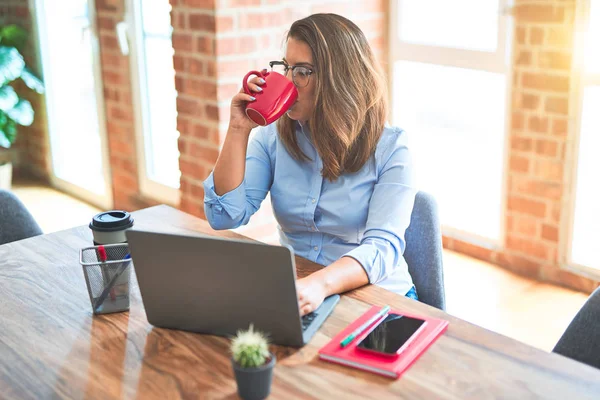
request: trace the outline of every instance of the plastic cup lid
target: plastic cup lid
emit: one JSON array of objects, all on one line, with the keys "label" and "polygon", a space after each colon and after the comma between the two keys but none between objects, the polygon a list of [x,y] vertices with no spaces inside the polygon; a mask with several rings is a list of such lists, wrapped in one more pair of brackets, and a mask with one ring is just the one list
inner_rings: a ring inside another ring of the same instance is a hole
[{"label": "plastic cup lid", "polygon": [[123,230],[133,227],[134,220],[129,212],[117,210],[112,210],[110,211],[103,212],[94,216],[89,226],[93,231],[108,232]]}]

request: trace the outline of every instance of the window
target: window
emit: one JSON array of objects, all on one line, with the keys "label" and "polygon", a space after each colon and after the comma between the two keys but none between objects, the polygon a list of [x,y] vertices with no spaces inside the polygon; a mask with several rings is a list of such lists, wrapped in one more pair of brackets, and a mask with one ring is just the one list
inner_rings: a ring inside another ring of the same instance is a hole
[{"label": "window", "polygon": [[507,45],[507,17],[499,13],[505,1],[459,0],[450,2],[445,0],[394,0],[392,8],[391,39],[392,123],[407,131],[415,160],[416,178],[420,189],[432,193],[438,200],[442,224],[446,235],[474,238],[485,243],[498,244],[502,238],[504,170],[508,89],[510,84]]},{"label": "window", "polygon": [[179,185],[180,179],[177,122],[175,76],[173,61],[174,52],[171,39],[172,29],[170,22],[170,7],[169,0],[156,0],[151,2],[140,0],[129,0],[129,37],[131,41],[132,75],[134,85],[138,133],[141,191],[146,195],[176,205],[179,200]]},{"label": "window", "polygon": [[584,46],[583,57],[583,72],[581,82],[581,87],[577,94],[580,105],[578,155],[575,176],[575,195],[571,244],[569,262],[581,266],[600,269],[600,263],[597,252],[597,243],[600,238],[600,190],[599,186],[600,178],[600,159],[597,154],[600,144],[600,116],[597,111],[600,107],[600,54],[598,50],[600,46],[600,0],[591,0],[581,8],[588,17],[587,29],[582,37]]}]

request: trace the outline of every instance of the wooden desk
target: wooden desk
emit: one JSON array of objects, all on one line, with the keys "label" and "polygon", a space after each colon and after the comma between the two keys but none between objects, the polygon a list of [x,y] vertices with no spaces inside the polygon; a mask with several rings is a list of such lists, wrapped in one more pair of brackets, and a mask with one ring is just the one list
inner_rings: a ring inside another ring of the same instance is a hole
[{"label": "wooden desk", "polygon": [[[135,280],[132,285],[131,312],[93,317],[82,270],[78,262],[78,250],[92,244],[91,233],[86,226],[71,229],[0,246],[0,397],[24,399],[67,398],[156,398],[165,399],[188,398],[238,398],[228,355],[228,341],[223,338],[155,328],[148,324]],[[477,399],[498,398],[523,399],[537,398],[600,399],[600,371],[555,354],[550,354],[468,323],[425,305],[373,286],[369,286],[344,295],[334,312],[309,344],[300,350],[274,347],[278,360],[275,370],[271,399],[314,398],[409,398],[422,399],[445,398]],[[318,360],[317,352],[328,340],[367,309],[370,304],[389,304],[393,307],[449,320],[449,329],[398,381]],[[159,206],[135,212],[136,228],[178,232],[197,231],[235,238],[236,233],[212,231],[206,222],[166,206]],[[299,258],[297,264],[298,274],[302,276],[319,267]]]}]

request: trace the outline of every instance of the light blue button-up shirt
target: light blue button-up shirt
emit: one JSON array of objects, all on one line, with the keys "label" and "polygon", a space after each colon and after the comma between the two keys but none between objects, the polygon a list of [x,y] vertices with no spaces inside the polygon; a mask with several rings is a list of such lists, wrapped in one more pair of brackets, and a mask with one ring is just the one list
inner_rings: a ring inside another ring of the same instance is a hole
[{"label": "light blue button-up shirt", "polygon": [[245,178],[240,186],[220,196],[215,193],[212,172],[204,183],[205,195],[205,214],[213,229],[233,229],[247,223],[270,191],[274,214],[278,223],[280,242],[293,248],[294,253],[322,265],[328,265],[345,255],[358,261],[366,271],[370,282],[402,295],[406,294],[413,285],[403,254],[405,249],[404,235],[410,221],[416,190],[413,184],[411,161],[405,132],[396,128],[386,127],[372,156],[360,171],[343,175],[333,182],[323,178],[321,172],[323,163],[311,141],[307,127],[297,123],[296,133],[300,148],[312,161],[298,161],[288,153],[277,133],[276,123],[258,130],[250,141],[247,152]]}]

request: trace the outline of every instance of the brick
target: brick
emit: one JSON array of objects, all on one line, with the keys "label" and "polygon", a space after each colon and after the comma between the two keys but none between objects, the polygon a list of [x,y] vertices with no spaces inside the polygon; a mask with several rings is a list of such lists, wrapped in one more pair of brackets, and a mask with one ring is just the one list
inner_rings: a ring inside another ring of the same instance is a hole
[{"label": "brick", "polygon": [[184,139],[182,138],[187,135],[185,134],[191,133],[191,123],[189,119],[185,118],[182,116],[178,115],[177,120],[177,129],[181,134],[180,139]]},{"label": "brick", "polygon": [[95,4],[96,4],[96,8],[97,10],[116,11],[118,8],[120,1],[121,0],[97,0]]},{"label": "brick", "polygon": [[102,74],[102,78],[104,83],[106,84],[113,85],[120,85],[125,82],[124,81],[124,80],[121,73],[108,70],[105,69]]},{"label": "brick", "polygon": [[180,201],[179,207],[182,211],[187,213],[201,218],[206,219],[203,209],[203,203],[196,199],[196,200],[186,196],[184,196]]},{"label": "brick", "polygon": [[131,108],[124,107],[120,106],[112,106],[109,110],[109,118],[113,118],[118,120],[130,122],[133,122],[133,114]]},{"label": "brick", "polygon": [[517,43],[521,45],[526,43],[526,36],[527,32],[525,27],[522,26],[518,26],[515,31],[515,36]]},{"label": "brick", "polygon": [[533,139],[525,137],[515,136],[514,135],[511,139],[511,149],[514,150],[520,151],[527,152],[531,151],[533,147]]},{"label": "brick", "polygon": [[188,154],[188,141],[186,137],[184,137],[180,136],[178,139],[178,144],[177,142],[178,148],[178,150],[180,154],[180,157],[182,157]]},{"label": "brick", "polygon": [[512,129],[518,130],[522,130],[524,127],[524,116],[522,113],[513,111],[511,121],[511,125]]},{"label": "brick", "polygon": [[181,71],[182,72],[186,70],[186,58],[182,56],[178,55],[174,55],[173,58],[174,69],[177,71]]},{"label": "brick", "polygon": [[215,52],[217,56],[226,55],[236,54],[238,45],[238,37],[227,37],[225,38],[218,38],[215,43],[216,47],[216,51]]},{"label": "brick", "polygon": [[566,137],[568,134],[568,120],[565,118],[556,118],[556,117],[552,119],[552,127],[551,131],[553,135],[561,137]]},{"label": "brick", "polygon": [[106,68],[108,67],[112,69],[118,70],[122,70],[125,64],[122,62],[123,58],[120,54],[116,54],[107,52],[103,52],[101,55],[101,60],[102,68]]},{"label": "brick", "polygon": [[182,83],[183,87],[181,92],[197,98],[207,99],[211,100],[216,99],[217,88],[216,87],[216,82],[207,80],[200,80],[187,77]]},{"label": "brick", "polygon": [[548,267],[544,269],[543,274],[544,279],[560,286],[569,288],[578,291],[586,293],[590,293],[599,286],[599,282],[575,273],[556,267]]},{"label": "brick", "polygon": [[261,0],[229,0],[228,3],[229,3],[229,7],[241,7],[258,6],[261,4]]},{"label": "brick", "polygon": [[188,22],[189,22],[189,26],[192,30],[197,31],[207,32],[214,33],[216,30],[216,23],[214,15],[202,14],[190,14]]},{"label": "brick", "polygon": [[531,65],[532,61],[532,52],[523,50],[518,52],[515,63],[517,64],[515,65],[526,66]]},{"label": "brick", "polygon": [[528,130],[532,132],[540,133],[544,133],[548,132],[549,120],[547,117],[540,117],[533,115],[535,116],[530,116],[528,119]]},{"label": "brick", "polygon": [[454,239],[453,248],[456,251],[465,254],[478,259],[487,261],[491,261],[493,254],[492,250],[459,240]]},{"label": "brick", "polygon": [[208,146],[204,144],[190,143],[190,155],[196,159],[200,159],[208,161],[210,164],[214,164],[219,156],[219,150]]},{"label": "brick", "polygon": [[206,75],[205,72],[205,62],[201,60],[193,59],[189,58],[191,59],[187,59],[187,72],[188,72],[195,75]]},{"label": "brick", "polygon": [[177,98],[177,109],[178,113],[182,114],[186,114],[192,116],[196,116],[200,113],[201,107],[199,107],[196,101],[180,97]]},{"label": "brick", "polygon": [[520,256],[515,254],[505,253],[498,254],[497,263],[511,270],[529,277],[538,278],[539,272],[541,268],[540,262],[532,260],[526,257]]},{"label": "brick", "polygon": [[115,29],[115,22],[112,18],[108,17],[98,16],[97,21],[99,29],[103,30],[110,31]]},{"label": "brick", "polygon": [[542,238],[550,241],[558,243],[559,239],[559,232],[557,227],[555,226],[550,225],[546,224],[542,224]]},{"label": "brick", "polygon": [[547,69],[553,69],[565,71],[569,71],[571,67],[572,56],[572,52],[562,51],[548,51],[544,52],[538,52],[538,63],[540,68]]},{"label": "brick", "polygon": [[534,176],[540,179],[558,183],[562,182],[563,178],[564,170],[563,172],[564,167],[563,163],[559,161],[547,160],[543,159],[535,160],[534,167]]},{"label": "brick", "polygon": [[542,139],[538,139],[535,143],[536,153],[541,155],[555,157],[558,153],[558,142],[554,141]]},{"label": "brick", "polygon": [[194,43],[192,35],[188,34],[174,32],[172,36],[172,44],[174,49],[176,53],[182,51],[189,52],[193,51],[193,43]]},{"label": "brick", "polygon": [[560,8],[556,8],[551,5],[527,4],[516,4],[513,12],[517,23],[559,23],[564,21],[564,9]]},{"label": "brick", "polygon": [[554,47],[559,47],[571,49],[573,48],[574,39],[573,34],[573,26],[562,26],[560,27],[553,27],[548,29],[548,35],[546,41],[546,45]]},{"label": "brick", "polygon": [[216,32],[219,33],[224,33],[229,32],[233,30],[235,25],[234,18],[231,16],[217,16],[216,19]]},{"label": "brick", "polygon": [[183,5],[184,5],[191,8],[198,9],[214,10],[215,8],[215,0],[183,0]]},{"label": "brick", "polygon": [[183,177],[187,177],[192,178],[196,180],[204,180],[208,175],[204,167],[196,162],[190,161],[180,157],[179,162],[179,166],[182,176]]},{"label": "brick", "polygon": [[195,124],[193,127],[193,134],[195,138],[205,140],[209,139],[211,134],[211,128],[208,127],[202,124]]},{"label": "brick", "polygon": [[508,201],[508,210],[529,215],[539,217],[544,217],[546,214],[546,204],[541,201],[526,199],[521,197],[515,196],[509,196]]},{"label": "brick", "polygon": [[520,100],[518,106],[525,109],[530,110],[536,110],[538,107],[540,103],[540,98],[538,95],[523,93],[520,96]]},{"label": "brick", "polygon": [[518,217],[514,217],[513,226],[513,232],[521,235],[533,237],[537,236],[538,228],[538,222],[535,218],[520,216],[516,216]]},{"label": "brick", "polygon": [[568,92],[570,87],[570,80],[568,76],[563,76],[540,73],[524,73],[522,77],[522,84],[524,88],[527,88],[539,90],[563,92]]},{"label": "brick", "polygon": [[120,48],[116,36],[110,35],[106,35],[102,34],[100,37],[100,47],[101,45],[102,52],[106,52],[108,50],[119,51],[120,54]]},{"label": "brick", "polygon": [[206,104],[204,110],[205,108],[205,114],[208,119],[215,121],[219,121],[219,109],[217,106],[210,104]]},{"label": "brick", "polygon": [[518,172],[527,173],[529,170],[529,160],[525,157],[518,156],[514,155],[513,154],[510,158],[509,168],[511,172]]},{"label": "brick", "polygon": [[569,101],[567,97],[548,97],[545,101],[545,112],[555,113],[563,115],[569,115]]},{"label": "brick", "polygon": [[208,37],[202,36],[197,38],[197,50],[199,53],[212,56],[213,55],[215,55],[215,39],[212,37]]},{"label": "brick", "polygon": [[544,40],[544,29],[541,27],[531,27],[529,31],[529,43],[533,45],[539,45],[543,44]]},{"label": "brick", "polygon": [[541,259],[548,259],[549,253],[548,246],[538,241],[530,239],[522,238],[517,236],[511,235],[507,235],[506,242],[506,248],[510,250],[514,250],[519,252],[525,254]]}]

